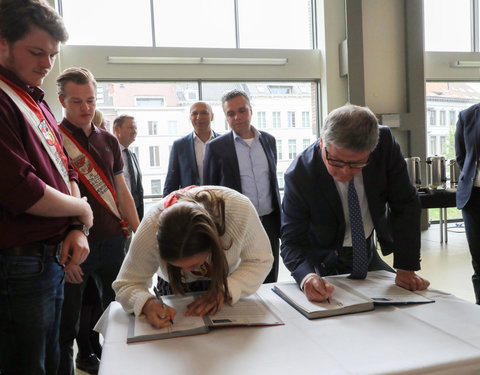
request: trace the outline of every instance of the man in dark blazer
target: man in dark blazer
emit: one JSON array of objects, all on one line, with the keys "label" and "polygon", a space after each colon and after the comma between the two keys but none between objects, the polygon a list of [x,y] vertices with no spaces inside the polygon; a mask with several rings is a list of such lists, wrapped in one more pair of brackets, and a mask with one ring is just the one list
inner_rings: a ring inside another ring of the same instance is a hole
[{"label": "man in dark blazer", "polygon": [[144,192],[142,182],[142,176],[138,160],[136,155],[127,148],[135,141],[137,133],[137,127],[133,116],[121,115],[114,120],[114,133],[120,143],[122,151],[122,156],[124,163],[124,172],[125,180],[134,200],[139,219],[142,220],[144,212]]},{"label": "man in dark blazer", "polygon": [[212,139],[220,135],[211,130],[211,122],[214,116],[211,106],[207,103],[201,102],[197,102],[192,105],[190,109],[190,118],[194,131],[186,136],[179,139],[174,142],[171,150],[167,175],[164,186],[163,197],[175,190],[192,185],[202,185],[203,173],[203,159],[205,151],[206,143]]},{"label": "man in dark blazer", "polygon": [[353,185],[357,193],[363,225],[363,244],[367,259],[365,271],[383,269],[393,271],[379,256],[376,249],[373,232],[375,228],[384,256],[394,252],[394,266],[397,270],[396,284],[411,290],[425,289],[430,283],[415,274],[420,268],[420,205],[416,190],[410,183],[405,162],[398,146],[388,127],[379,127],[375,115],[366,107],[348,105],[332,111],[326,118],[321,137],[296,158],[285,173],[282,230],[282,256],[285,264],[310,301],[324,301],[333,293],[333,287],[320,276],[352,272],[353,253],[350,221],[348,189]]},{"label": "man in dark blazer", "polygon": [[247,196],[252,202],[255,207],[270,241],[274,258],[274,263],[271,271],[264,282],[276,282],[278,277],[279,243],[281,214],[279,190],[276,175],[277,154],[276,149],[276,140],[272,135],[254,128],[251,124],[252,110],[248,96],[244,91],[233,90],[222,96],[222,106],[228,123],[233,130],[211,141],[207,146],[204,159],[204,185],[219,185],[231,188]]},{"label": "man in dark blazer", "polygon": [[464,220],[467,239],[472,259],[472,264],[474,271],[472,278],[473,285],[477,304],[480,304],[480,178],[478,161],[480,156],[478,148],[480,147],[480,104],[476,104],[461,112],[456,126],[455,139],[456,160],[461,169],[456,195],[457,208],[462,210],[462,215]]}]

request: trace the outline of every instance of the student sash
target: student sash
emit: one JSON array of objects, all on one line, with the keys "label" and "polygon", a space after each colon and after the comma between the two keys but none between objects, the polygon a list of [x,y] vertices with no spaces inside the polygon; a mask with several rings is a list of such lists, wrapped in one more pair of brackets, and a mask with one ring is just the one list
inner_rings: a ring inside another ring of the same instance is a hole
[{"label": "student sash", "polygon": [[68,159],[63,150],[62,146],[53,131],[52,126],[45,117],[39,106],[28,93],[1,75],[0,76],[0,89],[4,91],[7,96],[9,96],[22,113],[30,126],[38,137],[40,141],[54,165],[60,174],[71,195],[71,187],[68,172]]},{"label": "student sash", "polygon": [[122,218],[120,214],[114,189],[101,169],[90,154],[83,148],[68,130],[63,125],[59,125],[60,130],[64,136],[64,145],[72,161],[73,167],[77,172],[81,181],[94,197],[110,212],[119,219],[122,231],[126,238],[130,237],[128,226],[128,222]]}]

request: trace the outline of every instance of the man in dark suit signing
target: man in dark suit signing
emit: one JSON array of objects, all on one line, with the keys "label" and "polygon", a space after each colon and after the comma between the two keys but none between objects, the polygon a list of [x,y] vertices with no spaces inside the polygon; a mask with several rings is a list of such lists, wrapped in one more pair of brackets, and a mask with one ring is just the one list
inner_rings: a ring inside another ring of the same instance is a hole
[{"label": "man in dark suit signing", "polygon": [[420,269],[420,205],[416,190],[410,183],[405,162],[399,147],[388,127],[380,126],[373,112],[365,107],[347,105],[333,111],[327,116],[320,138],[296,158],[285,173],[285,186],[283,203],[282,246],[281,254],[285,264],[310,301],[324,301],[333,294],[333,287],[320,276],[348,273],[354,278],[366,278],[367,271],[383,269],[393,271],[380,257],[376,249],[373,232],[374,228],[384,255],[394,253],[394,266],[397,270],[396,284],[409,290],[421,290],[428,287],[429,282],[414,273]]},{"label": "man in dark suit signing", "polygon": [[276,175],[276,168],[277,158],[275,137],[265,132],[259,131],[251,125],[252,110],[249,98],[245,92],[233,89],[222,97],[222,106],[227,120],[232,130],[207,144],[204,160],[204,173],[203,184],[208,185],[219,185],[231,188],[247,196],[252,202],[255,207],[270,241],[274,258],[274,263],[271,271],[264,282],[276,282],[278,277],[279,241],[281,213],[279,191]]},{"label": "man in dark suit signing", "polygon": [[472,264],[474,271],[472,281],[477,304],[480,304],[480,178],[479,167],[480,125],[480,105],[476,104],[461,112],[456,126],[455,139],[456,160],[461,169],[456,195],[457,208],[462,210],[462,215],[464,220],[467,239],[472,259]]},{"label": "man in dark suit signing", "polygon": [[190,109],[190,118],[194,131],[186,136],[179,139],[173,143],[170,155],[168,170],[163,192],[163,197],[174,191],[192,185],[202,185],[203,173],[203,159],[207,142],[219,135],[211,130],[211,122],[214,116],[211,106],[207,103],[201,102],[197,102],[192,105]]}]

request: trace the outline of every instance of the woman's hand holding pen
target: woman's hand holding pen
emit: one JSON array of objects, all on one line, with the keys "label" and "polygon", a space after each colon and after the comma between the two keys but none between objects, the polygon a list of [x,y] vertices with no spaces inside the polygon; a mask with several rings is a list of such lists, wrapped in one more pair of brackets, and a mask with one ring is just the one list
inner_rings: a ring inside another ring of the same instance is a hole
[{"label": "woman's hand holding pen", "polygon": [[176,314],[176,310],[165,304],[156,298],[150,298],[145,304],[142,310],[142,313],[145,314],[148,321],[151,325],[157,328],[164,328],[170,326]]},{"label": "woman's hand holding pen", "polygon": [[316,302],[324,302],[330,298],[335,287],[324,280],[324,279],[316,275],[313,275],[307,279],[303,285],[303,289],[304,293],[309,301]]}]

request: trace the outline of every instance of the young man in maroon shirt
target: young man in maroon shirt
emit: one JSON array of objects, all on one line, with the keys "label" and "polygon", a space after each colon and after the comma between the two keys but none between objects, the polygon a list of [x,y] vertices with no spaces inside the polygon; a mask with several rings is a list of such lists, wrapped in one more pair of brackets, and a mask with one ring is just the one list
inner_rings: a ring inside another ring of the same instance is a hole
[{"label": "young man in maroon shirt", "polygon": [[[96,105],[96,80],[88,69],[72,67],[65,70],[57,79],[57,87],[60,101],[65,110],[65,117],[60,126],[65,138],[65,144],[73,163],[81,176],[80,191],[86,195],[94,213],[95,221],[89,235],[90,256],[83,264],[66,272],[65,296],[60,328],[60,341],[61,357],[58,375],[73,375],[73,341],[78,333],[78,322],[86,280],[89,276],[93,277],[100,288],[104,308],[116,298],[111,285],[118,273],[125,255],[125,235],[129,229],[136,231],[139,221],[134,201],[125,181],[123,172],[124,167],[119,144],[115,136],[94,126],[92,121]],[[77,367],[95,373],[98,367],[98,361],[93,353],[80,353],[76,361]],[[107,208],[108,202],[113,204]]]}]

